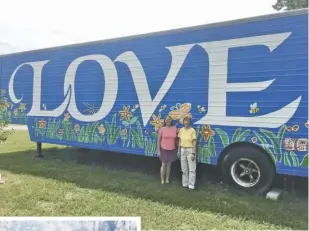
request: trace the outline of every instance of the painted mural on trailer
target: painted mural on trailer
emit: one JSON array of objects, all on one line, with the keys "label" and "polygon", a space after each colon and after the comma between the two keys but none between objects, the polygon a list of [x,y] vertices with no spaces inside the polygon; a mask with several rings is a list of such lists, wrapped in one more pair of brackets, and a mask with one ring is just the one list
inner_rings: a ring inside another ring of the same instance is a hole
[{"label": "painted mural on trailer", "polygon": [[6,56],[1,58],[2,73],[1,88],[1,115],[15,123],[26,123],[30,130],[31,140],[36,141],[131,153],[156,157],[158,131],[167,115],[171,116],[176,126],[181,127],[185,116],[191,117],[198,135],[198,160],[203,163],[216,164],[221,151],[230,144],[236,142],[250,142],[263,147],[276,164],[279,173],[307,176],[308,172],[308,44],[308,15],[301,15],[256,22],[163,35],[159,35],[107,43],[98,43]]}]

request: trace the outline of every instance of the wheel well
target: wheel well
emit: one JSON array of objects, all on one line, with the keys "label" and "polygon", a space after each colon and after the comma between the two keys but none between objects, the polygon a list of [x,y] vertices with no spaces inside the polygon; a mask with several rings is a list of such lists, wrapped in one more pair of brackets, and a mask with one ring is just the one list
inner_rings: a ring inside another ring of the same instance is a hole
[{"label": "wheel well", "polygon": [[222,164],[223,160],[225,157],[232,149],[240,147],[245,148],[250,148],[261,151],[268,159],[272,165],[276,173],[276,168],[275,164],[269,154],[261,147],[255,144],[246,142],[236,142],[234,143],[233,143],[224,148],[220,155],[218,159],[218,166],[220,166]]}]

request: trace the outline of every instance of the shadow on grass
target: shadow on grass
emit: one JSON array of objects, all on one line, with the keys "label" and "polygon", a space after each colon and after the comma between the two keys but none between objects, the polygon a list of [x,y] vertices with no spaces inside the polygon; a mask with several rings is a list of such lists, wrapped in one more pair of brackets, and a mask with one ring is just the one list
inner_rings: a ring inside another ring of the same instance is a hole
[{"label": "shadow on grass", "polygon": [[[73,183],[81,187],[94,189],[121,194],[127,196],[149,200],[165,204],[202,211],[208,211],[246,220],[252,220],[263,223],[268,223],[279,226],[286,227],[293,229],[307,229],[308,224],[307,215],[308,217],[307,201],[300,201],[296,198],[289,201],[276,202],[253,196],[232,194],[220,183],[216,169],[202,165],[199,166],[197,172],[197,191],[191,191],[181,188],[181,180],[180,165],[178,161],[173,164],[172,175],[172,184],[162,186],[159,182],[159,171],[160,164],[159,160],[155,158],[98,151],[84,149],[68,148],[50,148],[44,149],[45,159],[42,163],[32,160],[35,153],[34,150],[1,154],[0,157],[0,168],[18,174],[26,174]],[[55,168],[58,164],[60,168]],[[83,169],[82,165],[86,165]]]}]

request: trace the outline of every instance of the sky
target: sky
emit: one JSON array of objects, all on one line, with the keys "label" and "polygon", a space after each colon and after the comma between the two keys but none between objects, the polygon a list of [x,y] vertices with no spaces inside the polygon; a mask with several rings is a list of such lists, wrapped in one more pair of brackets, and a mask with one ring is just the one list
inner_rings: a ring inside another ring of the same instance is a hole
[{"label": "sky", "polygon": [[276,1],[272,0],[160,0],[65,0],[2,0],[0,10],[0,54],[11,53],[77,43],[93,41],[125,36],[165,30],[211,23],[274,13],[272,6]]}]

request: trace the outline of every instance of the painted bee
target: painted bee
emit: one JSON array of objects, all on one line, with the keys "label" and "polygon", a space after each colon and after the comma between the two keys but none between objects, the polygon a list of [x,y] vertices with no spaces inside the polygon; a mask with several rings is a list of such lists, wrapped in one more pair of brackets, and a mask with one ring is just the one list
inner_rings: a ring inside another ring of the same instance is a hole
[{"label": "painted bee", "polygon": [[159,110],[160,113],[166,109],[166,105],[162,105]]},{"label": "painted bee", "polygon": [[137,103],[132,109],[131,111],[134,112],[139,108],[139,105]]},{"label": "painted bee", "polygon": [[197,106],[199,113],[205,112],[206,110],[204,109],[206,108],[199,105]]},{"label": "painted bee", "polygon": [[260,110],[257,106],[257,103],[256,102],[250,105],[250,112],[249,110],[250,114],[254,114],[258,112]]},{"label": "painted bee", "polygon": [[299,130],[299,126],[298,125],[294,125],[293,127],[292,125],[292,131],[298,132],[297,131]]}]

